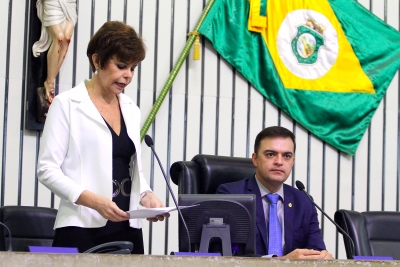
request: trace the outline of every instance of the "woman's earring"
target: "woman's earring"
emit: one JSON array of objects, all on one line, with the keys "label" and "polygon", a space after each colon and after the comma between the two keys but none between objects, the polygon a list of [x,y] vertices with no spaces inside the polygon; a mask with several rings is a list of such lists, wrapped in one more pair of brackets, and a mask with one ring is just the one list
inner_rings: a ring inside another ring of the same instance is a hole
[{"label": "woman's earring", "polygon": [[94,74],[97,75],[98,73],[98,67],[95,67],[95,71]]}]

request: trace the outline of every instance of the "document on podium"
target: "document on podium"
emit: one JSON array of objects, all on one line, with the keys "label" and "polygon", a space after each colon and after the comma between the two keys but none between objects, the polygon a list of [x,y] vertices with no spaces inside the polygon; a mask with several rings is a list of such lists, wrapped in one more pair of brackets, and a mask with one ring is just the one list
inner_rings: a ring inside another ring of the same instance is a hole
[{"label": "document on podium", "polygon": [[[134,210],[127,211],[130,215],[130,219],[148,218],[152,218],[158,215],[160,215],[164,213],[168,213],[177,210],[177,209],[174,205],[174,207],[153,208],[146,208]],[[180,210],[196,206],[199,206],[197,205],[194,205],[190,206],[179,206]]]}]

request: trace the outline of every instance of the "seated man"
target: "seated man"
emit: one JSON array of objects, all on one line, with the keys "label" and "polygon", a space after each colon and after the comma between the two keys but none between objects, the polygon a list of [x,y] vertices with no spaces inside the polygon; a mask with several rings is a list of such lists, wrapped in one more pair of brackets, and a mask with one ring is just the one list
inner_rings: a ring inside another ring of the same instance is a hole
[{"label": "seated man", "polygon": [[256,218],[256,246],[257,254],[273,256],[281,256],[285,258],[320,259],[332,259],[331,253],[327,252],[321,234],[316,209],[304,193],[284,183],[290,175],[294,163],[295,143],[295,135],[284,127],[273,126],[262,130],[256,137],[252,159],[253,163],[256,167],[255,176],[246,178],[240,181],[220,185],[215,193],[224,194],[256,194]]}]

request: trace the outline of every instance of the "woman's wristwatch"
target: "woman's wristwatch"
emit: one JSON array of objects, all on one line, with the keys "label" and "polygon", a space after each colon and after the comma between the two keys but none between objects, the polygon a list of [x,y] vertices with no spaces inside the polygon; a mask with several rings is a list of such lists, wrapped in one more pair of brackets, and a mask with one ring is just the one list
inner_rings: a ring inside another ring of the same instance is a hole
[{"label": "woman's wristwatch", "polygon": [[143,206],[141,202],[144,197],[149,193],[154,193],[150,190],[147,190],[143,192],[140,194],[140,203],[139,201],[140,205],[142,205]]}]

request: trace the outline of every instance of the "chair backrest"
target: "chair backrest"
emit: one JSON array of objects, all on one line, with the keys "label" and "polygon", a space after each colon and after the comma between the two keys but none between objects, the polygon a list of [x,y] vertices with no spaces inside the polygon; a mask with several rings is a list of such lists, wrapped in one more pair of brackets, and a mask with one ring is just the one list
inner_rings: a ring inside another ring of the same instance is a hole
[{"label": "chair backrest", "polygon": [[[355,246],[354,255],[359,256],[391,256],[396,260],[400,260],[400,212],[380,211],[361,212],[346,210],[339,210],[335,212],[334,219],[352,238]],[[347,257],[347,258],[351,258],[352,250],[351,242],[344,236],[344,241]]]},{"label": "chair backrest", "polygon": [[[51,246],[55,232],[53,229],[57,212],[56,209],[41,207],[19,206],[4,206],[0,208],[0,221],[6,225],[10,230],[12,238],[12,251],[29,251],[27,246]],[[0,226],[0,251],[6,251],[8,247],[9,234]]]},{"label": "chair backrest", "polygon": [[250,158],[244,158],[220,156],[198,154],[190,161],[178,161],[171,165],[170,172],[172,181],[178,185],[178,194],[214,194],[218,186],[225,183],[237,181],[255,175],[255,167]]}]

